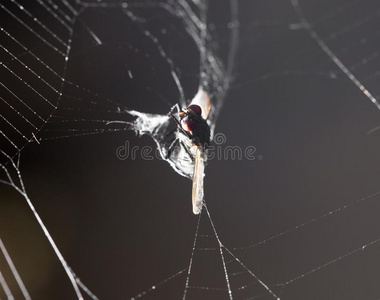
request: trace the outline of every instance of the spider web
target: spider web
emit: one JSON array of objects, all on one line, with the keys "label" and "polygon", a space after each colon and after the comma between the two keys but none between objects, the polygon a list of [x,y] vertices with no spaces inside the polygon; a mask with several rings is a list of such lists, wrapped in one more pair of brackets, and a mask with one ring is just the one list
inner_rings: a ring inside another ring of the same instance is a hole
[{"label": "spider web", "polygon": [[[62,298],[243,299],[378,299],[378,255],[379,239],[377,210],[379,203],[378,83],[378,31],[380,8],[376,1],[264,1],[174,1],[9,1],[2,3],[1,34],[2,38],[0,123],[1,167],[1,219],[0,298]],[[228,144],[244,147],[254,144],[258,154],[255,161],[225,159],[211,162],[206,171],[206,205],[198,218],[190,214],[190,185],[158,159],[118,159],[114,151],[127,140],[133,146],[157,145],[147,138],[137,139],[128,123],[140,120],[132,129],[151,135],[164,152],[168,145],[165,138],[170,131],[165,115],[175,103],[188,104],[200,88],[212,98],[210,125],[227,135]]]}]

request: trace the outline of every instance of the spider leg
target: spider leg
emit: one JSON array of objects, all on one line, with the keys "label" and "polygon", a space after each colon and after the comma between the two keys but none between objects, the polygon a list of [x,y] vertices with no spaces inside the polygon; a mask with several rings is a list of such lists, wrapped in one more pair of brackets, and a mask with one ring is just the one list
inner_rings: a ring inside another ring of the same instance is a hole
[{"label": "spider leg", "polygon": [[171,144],[168,149],[168,151],[166,155],[166,159],[170,159],[169,158],[172,153],[172,152],[176,146],[179,142],[179,140],[177,137]]},{"label": "spider leg", "polygon": [[178,103],[177,103],[171,107],[170,112],[171,114],[176,107],[178,113],[179,111],[180,113],[180,109],[181,110]]},{"label": "spider leg", "polygon": [[172,110],[168,113],[168,116],[172,117],[175,121],[180,128],[181,126],[180,121],[173,115]]},{"label": "spider leg", "polygon": [[172,117],[174,119],[178,126],[178,129],[190,139],[192,138],[190,134],[191,133],[186,132],[182,127],[180,122],[173,114],[174,107],[175,109],[176,107],[179,111],[179,105],[177,104],[175,105],[171,108],[171,109],[168,114],[168,116]]}]

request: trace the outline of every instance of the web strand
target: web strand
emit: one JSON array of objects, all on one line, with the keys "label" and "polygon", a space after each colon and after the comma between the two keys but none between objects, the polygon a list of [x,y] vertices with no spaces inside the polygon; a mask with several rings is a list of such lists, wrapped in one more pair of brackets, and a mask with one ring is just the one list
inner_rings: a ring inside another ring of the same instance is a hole
[{"label": "web strand", "polygon": [[187,291],[189,287],[189,283],[191,272],[192,265],[194,256],[195,249],[197,241],[199,226],[201,218],[201,214],[199,214],[198,221],[195,233],[193,246],[192,248],[190,260],[189,265],[187,269],[188,271],[185,286],[183,297],[183,300],[185,300],[186,299]]},{"label": "web strand", "polygon": [[328,56],[336,65],[363,93],[378,109],[380,109],[380,105],[375,98],[365,87],[354,75],[342,62],[331,50],[326,44],[318,35],[311,25],[304,16],[300,6],[298,0],[291,0],[291,3],[299,17],[301,23],[304,29],[308,32],[310,36],[318,45]]},{"label": "web strand", "polygon": [[[147,130],[135,130],[137,134],[145,133],[153,137],[161,156],[165,158],[169,128],[164,110],[178,102],[185,107],[194,94],[196,84],[209,93],[213,101],[209,122],[213,131],[221,108],[232,84],[231,105],[224,118],[232,129],[235,121],[244,121],[245,126],[236,130],[236,138],[248,143],[255,139],[269,147],[280,146],[274,137],[273,145],[259,137],[278,132],[272,128],[280,127],[288,144],[292,135],[284,129],[289,126],[300,134],[299,127],[311,125],[307,119],[318,113],[320,122],[301,133],[297,142],[297,155],[308,160],[307,152],[310,145],[321,151],[322,146],[313,144],[321,141],[333,151],[339,143],[345,143],[344,151],[359,141],[367,144],[359,154],[373,158],[373,165],[363,172],[363,182],[356,181],[358,195],[370,195],[345,204],[331,204],[323,213],[280,215],[264,225],[271,228],[258,228],[254,220],[246,220],[237,235],[245,235],[245,240],[238,243],[222,243],[231,239],[223,223],[232,221],[220,216],[226,211],[242,209],[224,201],[207,202],[214,206],[212,215],[205,204],[202,218],[194,219],[195,233],[181,235],[192,254],[180,263],[189,266],[168,271],[169,276],[137,294],[132,299],[160,295],[171,289],[179,291],[184,299],[192,299],[192,295],[223,296],[232,299],[278,299],[298,284],[305,284],[316,276],[328,275],[342,264],[350,265],[356,257],[370,258],[368,252],[379,245],[376,233],[367,238],[363,236],[377,226],[356,233],[363,238],[343,246],[333,254],[301,253],[304,246],[291,249],[311,258],[306,266],[290,266],[288,271],[279,263],[271,270],[272,256],[265,262],[261,261],[265,251],[296,236],[317,243],[319,238],[313,228],[321,229],[329,222],[338,220],[347,225],[351,222],[346,216],[368,207],[360,222],[365,222],[378,203],[379,193],[368,176],[376,177],[376,135],[367,136],[380,129],[370,115],[371,110],[360,113],[338,102],[339,109],[323,101],[322,97],[310,104],[312,113],[301,108],[316,90],[303,90],[303,80],[337,88],[340,84],[355,86],[379,109],[378,96],[380,90],[373,84],[379,77],[378,67],[380,52],[370,45],[378,41],[379,8],[357,0],[333,3],[318,9],[315,16],[311,16],[299,0],[290,0],[281,16],[270,11],[276,6],[269,0],[253,6],[259,11],[262,4],[268,16],[256,16],[249,6],[236,0],[228,0],[228,18],[218,15],[220,2],[199,0],[127,1],[116,2],[35,0],[32,4],[18,0],[11,0],[0,4],[6,20],[0,32],[4,41],[0,47],[3,55],[0,66],[4,75],[1,82],[0,183],[17,191],[27,203],[69,279],[78,299],[97,297],[72,270],[34,207],[35,199],[27,194],[27,175],[20,171],[20,163],[31,144],[32,154],[56,141],[77,137],[79,142],[90,141],[89,137],[113,133],[122,139],[133,126],[133,118],[143,115]],[[0,284],[9,300],[17,296],[11,281],[14,277],[25,299],[31,298],[1,239],[0,248],[14,276],[9,280],[6,272],[0,273]],[[204,270],[196,269],[206,256],[217,262],[215,269],[207,269],[216,281],[197,281]],[[355,126],[330,132],[318,131],[331,113],[335,116],[331,125],[344,128],[355,121]],[[353,166],[340,167],[354,176],[365,158],[352,157]],[[187,61],[186,51],[178,51],[181,43],[194,46],[196,60]],[[106,32],[99,20],[108,16],[120,25]],[[270,219],[276,210],[254,198],[250,208],[268,209]],[[266,92],[275,87],[284,99],[279,100]],[[296,218],[279,227],[275,220],[283,217]],[[111,76],[123,89],[103,83]],[[368,286],[360,278],[354,278],[357,289]],[[272,37],[288,40],[277,49]],[[126,168],[129,185],[134,177],[133,168]],[[144,268],[130,268],[130,276],[137,276]],[[295,124],[281,118],[284,113],[298,120]],[[279,248],[273,255],[286,258],[286,250]],[[139,196],[131,198],[127,195],[128,210]],[[242,207],[251,200],[247,191],[245,201],[238,201]],[[294,106],[299,91],[304,102]],[[109,76],[112,65],[123,66]],[[87,205],[100,205],[91,196]],[[155,87],[155,81],[173,87]],[[351,181],[347,181],[345,189],[352,192]],[[290,85],[294,88],[294,94],[285,94]],[[268,66],[263,62],[266,55],[271,56]],[[149,256],[153,250],[144,248],[144,255]],[[264,173],[263,169],[255,166],[251,170]],[[325,197],[309,198],[322,203]],[[261,89],[266,91],[257,97],[255,92]],[[247,109],[238,115],[236,107]],[[209,233],[202,233],[203,226],[208,226]],[[271,179],[267,179],[266,184],[273,188]],[[263,116],[270,107],[273,113]],[[74,167],[80,172],[81,162]],[[260,235],[261,230],[268,230],[266,235]],[[303,117],[293,113],[299,109]],[[117,179],[112,177],[112,184],[117,184]],[[143,220],[141,224],[149,224],[150,220]],[[248,180],[244,176],[239,184]],[[247,212],[246,219],[254,215]],[[12,256],[17,266],[17,256]],[[229,234],[236,234],[233,227]],[[167,81],[158,81],[167,76]],[[127,241],[133,243],[133,236]],[[25,281],[32,295],[33,291]],[[271,176],[276,176],[272,168]]]},{"label": "web strand", "polygon": [[30,300],[31,298],[19,274],[9,254],[8,253],[2,240],[0,238],[0,249],[2,252],[10,268],[13,275],[16,280],[19,287],[23,295],[26,300]]}]

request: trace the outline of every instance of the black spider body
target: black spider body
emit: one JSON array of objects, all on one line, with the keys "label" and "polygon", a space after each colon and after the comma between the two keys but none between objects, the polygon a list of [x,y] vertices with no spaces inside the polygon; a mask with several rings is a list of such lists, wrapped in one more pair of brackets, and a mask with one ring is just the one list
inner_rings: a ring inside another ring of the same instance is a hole
[{"label": "black spider body", "polygon": [[187,108],[181,110],[179,114],[180,118],[180,122],[179,126],[180,126],[182,130],[186,132],[185,134],[189,137],[194,145],[199,146],[206,148],[210,143],[210,128],[205,119],[201,115],[201,108],[197,105],[191,105]]}]

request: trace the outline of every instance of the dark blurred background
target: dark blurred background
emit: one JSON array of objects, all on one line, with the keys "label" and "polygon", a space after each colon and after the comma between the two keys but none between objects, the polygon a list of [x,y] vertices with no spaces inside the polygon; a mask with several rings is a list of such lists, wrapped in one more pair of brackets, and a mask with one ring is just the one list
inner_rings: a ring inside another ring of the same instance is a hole
[{"label": "dark blurred background", "polygon": [[[205,195],[209,211],[221,241],[251,270],[283,299],[374,299],[379,297],[379,245],[375,244],[284,286],[276,286],[324,265],[380,237],[380,199],[378,195],[258,246],[244,250],[234,249],[256,243],[379,191],[380,131],[367,132],[380,125],[379,112],[366,96],[333,64],[331,60],[299,25],[299,21],[289,1],[239,1],[240,41],[234,72],[235,80],[225,100],[215,131],[226,136],[226,146],[256,147],[256,160],[211,160],[206,168]],[[21,152],[21,172],[29,196],[70,266],[86,285],[101,299],[130,299],[189,266],[198,218],[191,213],[191,182],[175,173],[166,162],[140,158],[119,160],[115,151],[128,140],[130,147],[156,146],[149,136],[138,137],[130,131],[71,137],[71,124],[58,123],[46,128],[63,129],[52,136],[64,137],[30,144]],[[97,47],[82,25],[75,26],[72,48],[67,70],[67,79],[104,96],[100,99],[84,93],[83,98],[100,102],[99,107],[63,99],[59,107],[73,107],[72,118],[130,120],[124,116],[110,113],[103,104],[107,98],[129,108],[147,112],[165,114],[179,98],[167,64],[158,53],[156,46],[143,37],[141,25],[157,33],[159,41],[180,72],[186,98],[190,99],[197,92],[199,52],[178,20],[152,8],[133,11],[146,22],[130,21],[120,8],[88,8],[80,18],[104,43]],[[321,1],[307,0],[300,3],[305,15],[325,42],[375,96],[380,92],[377,84],[379,67],[379,1]],[[65,273],[23,198],[10,187],[0,184],[0,235],[33,299],[76,299]],[[187,299],[228,299],[226,289],[222,263],[218,250],[195,250],[190,285],[209,287],[205,290],[189,289]],[[210,0],[209,20],[222,62],[227,59],[229,39],[229,5]],[[245,271],[234,262],[227,265],[234,297],[241,300],[251,297],[273,298],[246,272],[239,277],[232,273]],[[183,295],[187,270],[146,295],[146,299],[180,299]],[[1,255],[0,267],[18,300],[20,295]],[[213,235],[207,215],[202,212],[199,235]],[[215,239],[198,237],[197,248],[218,246]],[[93,124],[81,122],[73,125],[76,129],[93,131]],[[84,110],[87,106],[94,110],[90,114]],[[68,118],[67,111],[57,112]],[[226,261],[232,258],[225,251]],[[17,22],[8,16],[7,22]]]}]

